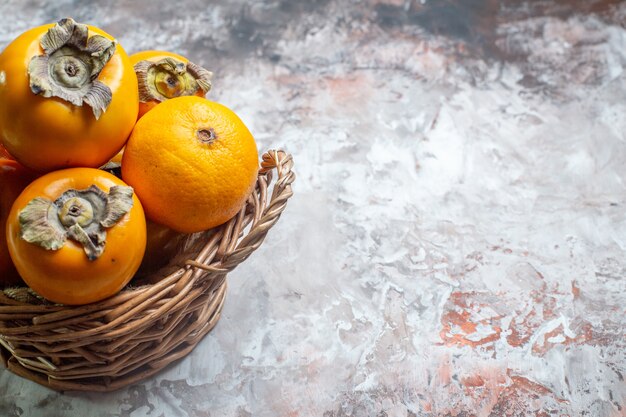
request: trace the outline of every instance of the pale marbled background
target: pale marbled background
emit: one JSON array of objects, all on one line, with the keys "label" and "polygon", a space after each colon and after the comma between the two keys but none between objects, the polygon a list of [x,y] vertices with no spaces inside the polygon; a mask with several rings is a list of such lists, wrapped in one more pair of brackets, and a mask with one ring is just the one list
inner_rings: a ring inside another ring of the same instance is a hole
[{"label": "pale marbled background", "polygon": [[626,308],[626,147],[626,2],[605,0],[549,1],[482,0],[220,1],[122,1],[112,2],[3,0],[0,4],[0,47],[31,26],[67,16],[99,26],[115,36],[127,50],[164,49],[181,53],[216,72],[211,97],[237,111],[257,138],[260,150],[279,146],[294,154],[297,172],[296,195],[261,249],[231,275],[227,303],[220,323],[189,357],[144,383],[110,394],[58,394],[0,370],[0,416],[198,417],[229,416],[613,416],[626,416]]}]

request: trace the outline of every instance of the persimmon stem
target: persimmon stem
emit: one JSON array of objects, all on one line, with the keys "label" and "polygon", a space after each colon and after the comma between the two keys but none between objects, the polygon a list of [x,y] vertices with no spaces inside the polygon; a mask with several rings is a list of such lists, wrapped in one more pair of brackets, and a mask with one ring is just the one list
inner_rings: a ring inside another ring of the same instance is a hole
[{"label": "persimmon stem", "polygon": [[67,101],[76,106],[82,106],[84,102],[91,107],[95,118],[99,119],[107,109],[112,99],[112,93],[109,87],[97,79],[100,73],[115,52],[116,42],[99,35],[94,35],[90,37],[87,25],[76,23],[73,19],[67,18],[60,21],[43,35],[40,41],[44,54],[33,57],[29,63],[28,72],[31,91],[44,97],[58,97]]},{"label": "persimmon stem", "polygon": [[60,207],[58,215],[61,222],[65,227],[69,227],[75,224],[82,226],[87,226],[94,220],[94,211],[93,206],[88,199],[77,197],[72,197],[65,202],[62,207]]},{"label": "persimmon stem", "polygon": [[48,250],[57,250],[63,247],[68,238],[82,245],[89,260],[94,261],[104,252],[106,241],[106,229],[113,227],[133,206],[133,188],[126,186],[112,186],[108,194],[93,184],[90,188],[82,190],[69,189],[54,201],[39,197],[32,200],[19,212],[20,230],[21,238],[30,243],[36,244]]},{"label": "persimmon stem", "polygon": [[139,86],[139,98],[141,102],[150,102],[152,101],[161,102],[174,97],[196,95],[200,90],[204,96],[211,88],[211,81],[212,73],[204,68],[190,62],[186,63],[171,57],[167,57],[156,62],[145,60],[139,62],[134,66],[137,77]]}]

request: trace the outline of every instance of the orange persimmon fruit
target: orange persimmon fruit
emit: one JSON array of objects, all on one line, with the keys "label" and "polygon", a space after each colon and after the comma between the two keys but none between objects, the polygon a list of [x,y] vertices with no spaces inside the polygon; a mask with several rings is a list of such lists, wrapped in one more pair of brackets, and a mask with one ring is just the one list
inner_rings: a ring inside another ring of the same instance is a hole
[{"label": "orange persimmon fruit", "polygon": [[147,240],[145,253],[137,275],[146,275],[157,270],[161,267],[165,266],[168,262],[176,253],[181,243],[186,235],[175,231],[167,227],[147,219],[146,225],[147,233]]},{"label": "orange persimmon fruit", "polygon": [[4,146],[0,143],[0,159],[9,159],[13,160],[14,159],[9,153]]},{"label": "orange persimmon fruit", "polygon": [[12,285],[20,284],[21,280],[16,270],[10,257],[5,236],[5,231],[8,215],[15,200],[26,186],[35,178],[35,174],[25,168],[16,161],[4,158],[0,158],[0,288]]},{"label": "orange persimmon fruit", "polygon": [[42,296],[53,302],[72,305],[86,304],[104,299],[117,293],[127,284],[140,266],[146,245],[146,225],[141,203],[131,188],[118,178],[102,170],[90,168],[70,168],[49,173],[35,180],[17,197],[8,216],[6,235],[10,255],[18,272],[27,285]]},{"label": "orange persimmon fruit", "polygon": [[19,36],[7,46],[0,55],[0,140],[12,156],[26,167],[44,172],[67,167],[97,167],[105,163],[122,148],[136,121],[138,110],[138,88],[133,66],[123,48],[109,35],[97,28],[78,23],[68,18],[55,23],[34,28]]}]

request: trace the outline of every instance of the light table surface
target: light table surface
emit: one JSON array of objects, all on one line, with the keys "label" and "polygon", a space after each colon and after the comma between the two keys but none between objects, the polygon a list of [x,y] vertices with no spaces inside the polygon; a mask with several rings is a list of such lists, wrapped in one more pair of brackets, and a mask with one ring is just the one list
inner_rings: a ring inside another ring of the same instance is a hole
[{"label": "light table surface", "polygon": [[27,28],[68,16],[111,32],[129,52],[156,48],[179,52],[216,73],[210,98],[234,108],[255,135],[260,151],[279,146],[293,154],[297,176],[291,203],[260,249],[230,275],[225,311],[217,326],[188,357],[143,383],[109,394],[56,393],[0,369],[0,416],[79,416],[119,417],[308,416],[623,416],[626,412],[625,354],[626,254],[626,3],[606,0],[542,1],[381,0],[323,1],[148,1],[88,2],[69,0],[50,2],[10,0],[0,2],[0,49]]}]

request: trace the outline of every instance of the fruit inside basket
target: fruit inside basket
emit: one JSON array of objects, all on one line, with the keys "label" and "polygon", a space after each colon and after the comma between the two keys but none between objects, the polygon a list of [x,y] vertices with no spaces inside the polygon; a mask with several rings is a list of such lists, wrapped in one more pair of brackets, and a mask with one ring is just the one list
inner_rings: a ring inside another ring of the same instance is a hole
[{"label": "fruit inside basket", "polygon": [[172,362],[187,355],[217,323],[224,303],[227,283],[225,276],[260,246],[269,230],[278,220],[292,194],[291,185],[295,178],[292,157],[281,150],[272,150],[263,154],[257,182],[245,205],[233,218],[221,226],[188,236],[166,266],[146,276],[138,283],[134,282],[116,295],[99,302],[80,306],[53,305],[26,287],[9,288],[0,293],[0,343],[3,363],[14,373],[56,390],[112,391],[137,382],[154,374]]}]

